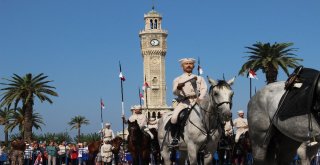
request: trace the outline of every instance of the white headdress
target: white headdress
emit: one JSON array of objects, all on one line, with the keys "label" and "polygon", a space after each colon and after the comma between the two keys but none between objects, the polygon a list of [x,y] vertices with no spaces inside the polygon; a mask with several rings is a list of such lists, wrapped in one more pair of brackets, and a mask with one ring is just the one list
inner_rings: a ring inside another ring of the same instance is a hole
[{"label": "white headdress", "polygon": [[182,64],[186,62],[190,62],[194,63],[197,61],[193,58],[184,58],[179,60],[180,64]]}]

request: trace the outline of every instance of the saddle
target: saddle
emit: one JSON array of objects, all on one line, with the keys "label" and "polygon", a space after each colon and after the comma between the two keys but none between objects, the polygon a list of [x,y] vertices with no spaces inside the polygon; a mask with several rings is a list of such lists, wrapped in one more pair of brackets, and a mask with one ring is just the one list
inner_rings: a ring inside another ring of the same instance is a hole
[{"label": "saddle", "polygon": [[[183,133],[184,131],[184,127],[186,124],[188,118],[190,114],[191,110],[190,108],[186,108],[182,110],[181,110],[179,114],[178,115],[177,128],[178,126],[177,130],[179,140],[181,136],[182,139],[184,139]],[[165,130],[168,131],[172,130],[171,129],[171,124],[170,120],[166,123],[165,128]]]},{"label": "saddle", "polygon": [[[320,76],[320,72],[317,70],[309,68],[305,68],[299,67],[295,71],[287,80],[285,89],[288,91],[287,96],[283,95],[279,103],[283,102],[279,110],[279,116],[278,114],[280,120],[285,120],[291,117],[303,115],[308,114],[311,112],[316,115],[320,114],[320,105],[319,101],[320,93],[320,82],[319,78]],[[316,117],[318,121],[320,119]]]}]

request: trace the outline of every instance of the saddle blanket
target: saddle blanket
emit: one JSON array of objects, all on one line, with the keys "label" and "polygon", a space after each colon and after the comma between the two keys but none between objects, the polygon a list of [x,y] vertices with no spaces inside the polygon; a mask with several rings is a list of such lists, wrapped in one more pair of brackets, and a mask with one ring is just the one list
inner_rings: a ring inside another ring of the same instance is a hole
[{"label": "saddle blanket", "polygon": [[314,97],[317,84],[320,83],[319,80],[320,72],[317,70],[312,69],[308,68],[303,68],[300,74],[298,79],[298,83],[296,83],[292,89],[290,89],[286,97],[282,96],[281,100],[282,100],[285,99],[281,107],[280,107],[278,116],[280,120],[285,120],[291,117],[303,115],[310,113],[312,111],[314,103]]}]

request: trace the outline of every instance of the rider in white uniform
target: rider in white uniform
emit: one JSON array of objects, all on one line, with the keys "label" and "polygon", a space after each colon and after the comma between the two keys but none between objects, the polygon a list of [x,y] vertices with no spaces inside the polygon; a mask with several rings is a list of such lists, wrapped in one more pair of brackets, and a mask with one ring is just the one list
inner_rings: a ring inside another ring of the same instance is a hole
[{"label": "rider in white uniform", "polygon": [[110,123],[106,123],[105,126],[105,128],[103,130],[103,134],[104,138],[108,138],[113,139],[114,137],[114,133],[112,129],[111,128],[111,124]]},{"label": "rider in white uniform", "polygon": [[238,116],[240,116],[233,121],[233,125],[237,128],[236,133],[235,140],[236,144],[238,142],[241,135],[248,131],[248,123],[246,118],[244,118],[244,112],[241,110],[238,111]]},{"label": "rider in white uniform", "polygon": [[136,105],[134,106],[133,107],[133,114],[129,117],[129,121],[132,122],[134,122],[136,120],[140,128],[140,129],[144,131],[150,135],[151,139],[155,139],[154,138],[153,134],[152,134],[147,126],[147,117],[143,114],[142,113],[141,107],[140,105]]},{"label": "rider in white uniform", "polygon": [[190,107],[195,104],[197,100],[200,100],[204,98],[207,93],[207,86],[205,81],[203,77],[192,74],[193,68],[194,70],[195,59],[191,58],[184,58],[180,60],[179,61],[184,72],[183,74],[176,78],[173,82],[173,94],[177,96],[178,103],[174,109],[171,119],[171,132],[172,130],[174,136],[172,141],[171,144],[173,146],[178,144],[177,131],[177,121],[179,113],[184,109]]}]

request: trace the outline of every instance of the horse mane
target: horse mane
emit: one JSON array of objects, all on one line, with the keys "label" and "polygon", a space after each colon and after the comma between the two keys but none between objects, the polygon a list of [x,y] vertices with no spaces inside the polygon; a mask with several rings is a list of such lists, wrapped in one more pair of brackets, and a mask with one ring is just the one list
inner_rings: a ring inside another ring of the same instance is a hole
[{"label": "horse mane", "polygon": [[232,90],[231,85],[229,84],[224,80],[217,80],[217,84],[213,86],[213,85],[210,86],[209,91],[210,93],[214,87],[216,87],[220,89],[224,87],[226,87],[228,89]]},{"label": "horse mane", "polygon": [[[128,128],[131,129],[129,128],[134,127],[138,128],[139,131],[142,132],[140,129],[140,127],[137,121],[138,120],[136,120],[132,122],[131,123],[128,119]],[[130,130],[129,129],[129,131],[130,131]]]}]

